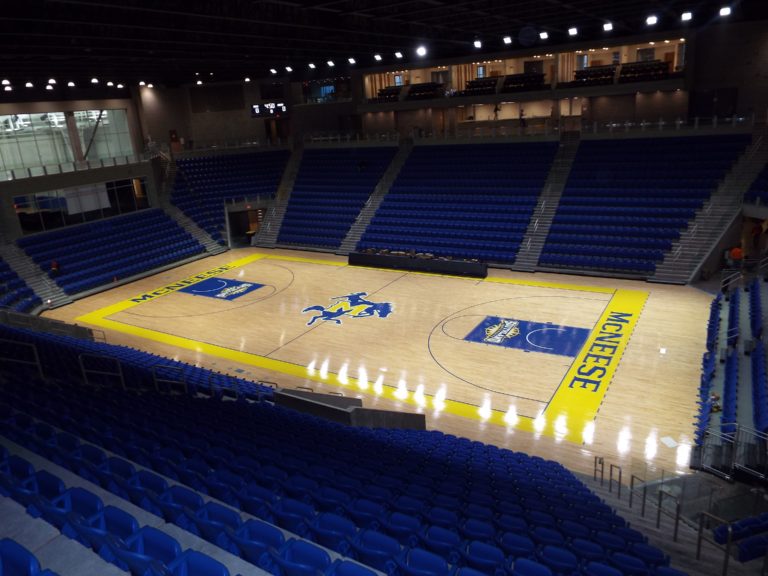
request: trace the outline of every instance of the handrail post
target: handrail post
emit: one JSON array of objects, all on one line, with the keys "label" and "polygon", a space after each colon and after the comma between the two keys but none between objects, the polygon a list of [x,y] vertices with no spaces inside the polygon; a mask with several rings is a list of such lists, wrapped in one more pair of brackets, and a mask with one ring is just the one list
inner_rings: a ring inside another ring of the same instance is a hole
[{"label": "handrail post", "polygon": [[639,480],[643,485],[643,492],[641,508],[641,516],[644,517],[645,511],[645,507],[647,492],[647,486],[644,479],[633,474],[632,473],[630,481],[629,506],[630,510],[633,504],[633,498],[635,487],[635,480]]},{"label": "handrail post", "polygon": [[618,499],[621,499],[622,467],[611,463],[609,469],[609,492],[612,493],[612,488],[614,480],[614,469],[618,469],[618,484],[617,495]]},{"label": "handrail post", "polygon": [[699,519],[699,524],[697,538],[696,559],[699,560],[701,556],[701,546],[703,538],[704,522],[706,517],[721,524],[725,524],[727,527],[727,537],[724,555],[722,574],[722,576],[727,576],[733,532],[732,524],[724,519],[716,516],[708,512],[701,512]]},{"label": "handrail post", "polygon": [[594,461],[593,476],[593,480],[597,482],[597,478],[598,470],[600,473],[600,485],[603,486],[604,478],[604,458],[599,456],[595,456]]}]

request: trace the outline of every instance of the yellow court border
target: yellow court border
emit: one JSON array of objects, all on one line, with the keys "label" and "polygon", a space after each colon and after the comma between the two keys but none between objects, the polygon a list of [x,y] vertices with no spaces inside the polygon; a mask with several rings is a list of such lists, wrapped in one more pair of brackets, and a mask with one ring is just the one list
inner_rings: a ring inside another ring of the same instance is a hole
[{"label": "yellow court border", "polygon": [[[392,401],[410,404],[422,410],[434,410],[510,428],[545,435],[578,443],[591,441],[595,418],[648,297],[646,291],[586,286],[542,281],[489,277],[481,281],[488,282],[608,294],[612,295],[581,351],[572,363],[543,412],[535,419],[515,415],[513,410],[499,410],[488,405],[478,406],[409,390],[386,384],[376,386],[350,377],[329,373],[323,378],[316,369],[226,348],[115,321],[107,317],[209,278],[263,259],[288,261],[340,267],[348,266],[345,262],[279,255],[253,254],[137,296],[80,316],[77,321],[137,337],[276,372],[385,398]],[[478,279],[446,275],[445,277],[477,282]]]}]

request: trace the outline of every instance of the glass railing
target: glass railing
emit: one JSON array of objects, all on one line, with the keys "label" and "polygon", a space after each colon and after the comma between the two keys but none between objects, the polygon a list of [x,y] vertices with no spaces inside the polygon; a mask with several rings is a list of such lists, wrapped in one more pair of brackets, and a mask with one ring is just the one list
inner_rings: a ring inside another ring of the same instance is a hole
[{"label": "glass railing", "polygon": [[61,174],[116,166],[120,166],[140,163],[145,161],[150,157],[147,153],[138,154],[91,160],[76,162],[78,161],[32,167],[7,169],[0,171],[0,176],[5,180],[16,180],[51,175]]}]

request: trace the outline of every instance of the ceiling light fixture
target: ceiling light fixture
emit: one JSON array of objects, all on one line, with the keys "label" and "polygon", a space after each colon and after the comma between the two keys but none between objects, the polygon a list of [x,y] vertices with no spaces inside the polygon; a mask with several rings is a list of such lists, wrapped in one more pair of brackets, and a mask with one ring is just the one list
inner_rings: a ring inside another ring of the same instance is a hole
[{"label": "ceiling light fixture", "polygon": [[416,54],[421,57],[423,57],[427,54],[427,50],[425,46],[421,45],[419,46],[418,46],[416,50]]},{"label": "ceiling light fixture", "polygon": [[397,50],[394,54],[396,58],[401,59],[403,58],[403,56],[402,52],[398,51]]},{"label": "ceiling light fixture", "polygon": [[350,65],[352,65],[356,64],[356,62],[355,58],[351,57],[347,59]]},{"label": "ceiling light fixture", "polygon": [[332,60],[328,60],[327,63],[328,66],[330,67],[334,67],[335,65],[335,64]]},{"label": "ceiling light fixture", "polygon": [[479,39],[475,39],[473,43],[474,47],[478,49],[482,48],[482,41]]},{"label": "ceiling light fixture", "polygon": [[651,26],[656,25],[658,22],[658,17],[655,15],[651,15],[646,18],[646,25]]},{"label": "ceiling light fixture", "polygon": [[33,88],[34,86],[32,82],[26,82],[25,87],[29,88]]},{"label": "ceiling light fixture", "polygon": [[277,74],[277,70],[274,68],[270,68],[270,73],[274,75]]},{"label": "ceiling light fixture", "polygon": [[293,70],[291,66],[285,66],[285,68],[286,72],[291,73]]},{"label": "ceiling light fixture", "polygon": [[76,87],[75,82],[71,81],[70,80],[67,84],[68,87]]},{"label": "ceiling light fixture", "polygon": [[379,61],[383,60],[382,59],[382,56],[379,54],[374,54],[374,60]]},{"label": "ceiling light fixture", "polygon": [[730,15],[731,13],[731,9],[729,6],[725,6],[721,8],[720,7],[719,14],[721,17],[726,17]]},{"label": "ceiling light fixture", "polygon": [[548,32],[544,31],[543,31],[541,32],[540,32],[539,36],[541,40],[547,40],[549,36],[548,37]]},{"label": "ceiling light fixture", "polygon": [[509,45],[512,44],[512,37],[510,36],[504,36],[503,38],[503,42],[505,45]]},{"label": "ceiling light fixture", "polygon": [[607,22],[603,24],[603,30],[607,32],[609,32],[613,30],[613,25],[611,22]]},{"label": "ceiling light fixture", "polygon": [[308,66],[309,68],[314,70],[316,67],[317,66],[313,63],[309,63]]},{"label": "ceiling light fixture", "polygon": [[572,27],[568,29],[568,32],[569,36],[575,36],[578,34],[578,30],[576,27]]},{"label": "ceiling light fixture", "polygon": [[688,11],[681,13],[681,20],[684,21],[691,21],[692,19],[692,12]]}]

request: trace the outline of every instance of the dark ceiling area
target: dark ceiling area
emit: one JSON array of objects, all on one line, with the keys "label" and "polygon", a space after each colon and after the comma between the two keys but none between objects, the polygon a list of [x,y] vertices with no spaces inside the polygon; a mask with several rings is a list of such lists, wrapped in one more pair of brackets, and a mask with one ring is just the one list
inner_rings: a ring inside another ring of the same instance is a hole
[{"label": "dark ceiling area", "polygon": [[[107,81],[129,85],[140,80],[167,85],[215,81],[231,81],[270,76],[270,70],[298,79],[319,78],[346,73],[349,69],[411,64],[421,59],[414,50],[421,44],[428,49],[426,61],[552,46],[582,40],[608,40],[650,32],[719,25],[723,21],[763,20],[768,17],[768,0],[521,0],[517,1],[365,0],[310,1],[304,2],[231,0],[32,0],[4,3],[0,16],[0,74],[18,94],[29,81],[34,89],[42,88],[48,78],[56,78],[59,85],[71,81],[82,87],[96,76],[103,86]],[[733,10],[728,17],[719,16],[720,8],[727,5]],[[645,21],[650,14],[658,17],[658,23],[650,27]],[[680,15],[689,10],[693,18],[683,23]],[[602,26],[610,21],[614,28],[607,33]],[[570,26],[579,29],[575,37],[568,34]],[[511,44],[503,44],[503,36],[511,36]],[[549,37],[543,41],[539,35],[546,30]],[[483,42],[481,49],[474,46],[475,39]],[[399,61],[395,56],[396,50],[404,55]]]}]

